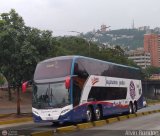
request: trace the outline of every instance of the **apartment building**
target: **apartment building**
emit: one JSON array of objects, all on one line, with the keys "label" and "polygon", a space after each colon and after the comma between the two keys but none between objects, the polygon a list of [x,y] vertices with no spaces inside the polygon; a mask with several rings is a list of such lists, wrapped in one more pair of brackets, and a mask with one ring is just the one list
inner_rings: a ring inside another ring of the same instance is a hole
[{"label": "apartment building", "polygon": [[151,58],[150,53],[146,52],[145,52],[143,48],[137,48],[139,49],[129,51],[127,54],[128,54],[128,58],[132,60],[139,66],[143,69],[144,69],[151,65]]},{"label": "apartment building", "polygon": [[145,52],[149,52],[151,56],[151,65],[156,67],[160,67],[160,35],[156,34],[145,34],[144,37],[144,50]]}]

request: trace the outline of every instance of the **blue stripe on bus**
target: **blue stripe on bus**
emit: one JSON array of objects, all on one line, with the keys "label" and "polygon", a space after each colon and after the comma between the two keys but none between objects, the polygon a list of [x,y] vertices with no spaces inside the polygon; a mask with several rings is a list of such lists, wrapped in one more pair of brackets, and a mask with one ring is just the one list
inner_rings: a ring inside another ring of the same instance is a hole
[{"label": "blue stripe on bus", "polygon": [[[71,71],[70,74],[71,72],[71,77],[75,74],[74,73],[74,66],[75,62],[78,57],[79,56],[75,56],[74,58],[73,56],[73,59],[71,67]],[[70,92],[71,104],[73,104],[73,96],[72,98],[73,94],[72,96],[73,92],[73,84],[72,86],[73,82],[72,78],[71,78],[70,85]]]}]

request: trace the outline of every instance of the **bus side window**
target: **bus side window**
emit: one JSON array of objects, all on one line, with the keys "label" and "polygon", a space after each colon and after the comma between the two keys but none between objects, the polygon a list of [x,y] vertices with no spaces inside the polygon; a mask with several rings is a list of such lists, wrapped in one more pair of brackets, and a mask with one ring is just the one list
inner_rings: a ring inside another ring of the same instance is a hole
[{"label": "bus side window", "polygon": [[84,68],[78,60],[78,63],[75,63],[74,66],[74,75],[78,75],[79,77],[84,78],[86,79],[88,76],[88,74]]}]

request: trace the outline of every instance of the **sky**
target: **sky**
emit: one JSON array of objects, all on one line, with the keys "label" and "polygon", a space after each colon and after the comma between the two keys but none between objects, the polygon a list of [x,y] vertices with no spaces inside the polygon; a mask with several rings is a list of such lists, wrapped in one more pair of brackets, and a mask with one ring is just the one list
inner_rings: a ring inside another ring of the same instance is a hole
[{"label": "sky", "polygon": [[15,9],[18,14],[23,18],[26,25],[31,27],[35,27],[44,30],[52,30],[54,35],[58,36],[59,35],[66,35],[72,33],[68,31],[76,31],[85,33],[86,32],[94,30],[92,29],[98,30],[102,24],[108,26],[112,26],[109,28],[113,30],[116,29],[127,28],[131,28],[132,23],[134,22],[135,27],[145,26],[149,26],[152,28],[156,27],[160,27],[160,0],[0,0],[0,13],[8,12],[12,9]]}]

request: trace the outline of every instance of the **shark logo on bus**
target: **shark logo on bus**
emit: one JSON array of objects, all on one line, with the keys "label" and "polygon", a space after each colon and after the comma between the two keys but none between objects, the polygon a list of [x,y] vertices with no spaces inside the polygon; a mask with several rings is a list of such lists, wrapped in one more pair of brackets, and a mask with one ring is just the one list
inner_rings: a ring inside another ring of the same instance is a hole
[{"label": "shark logo on bus", "polygon": [[129,86],[130,90],[130,95],[132,99],[134,99],[136,95],[134,82],[132,80],[130,83],[130,88]]},{"label": "shark logo on bus", "polygon": [[99,82],[99,78],[95,77],[94,76],[91,80],[92,85],[97,84],[95,83]]}]

